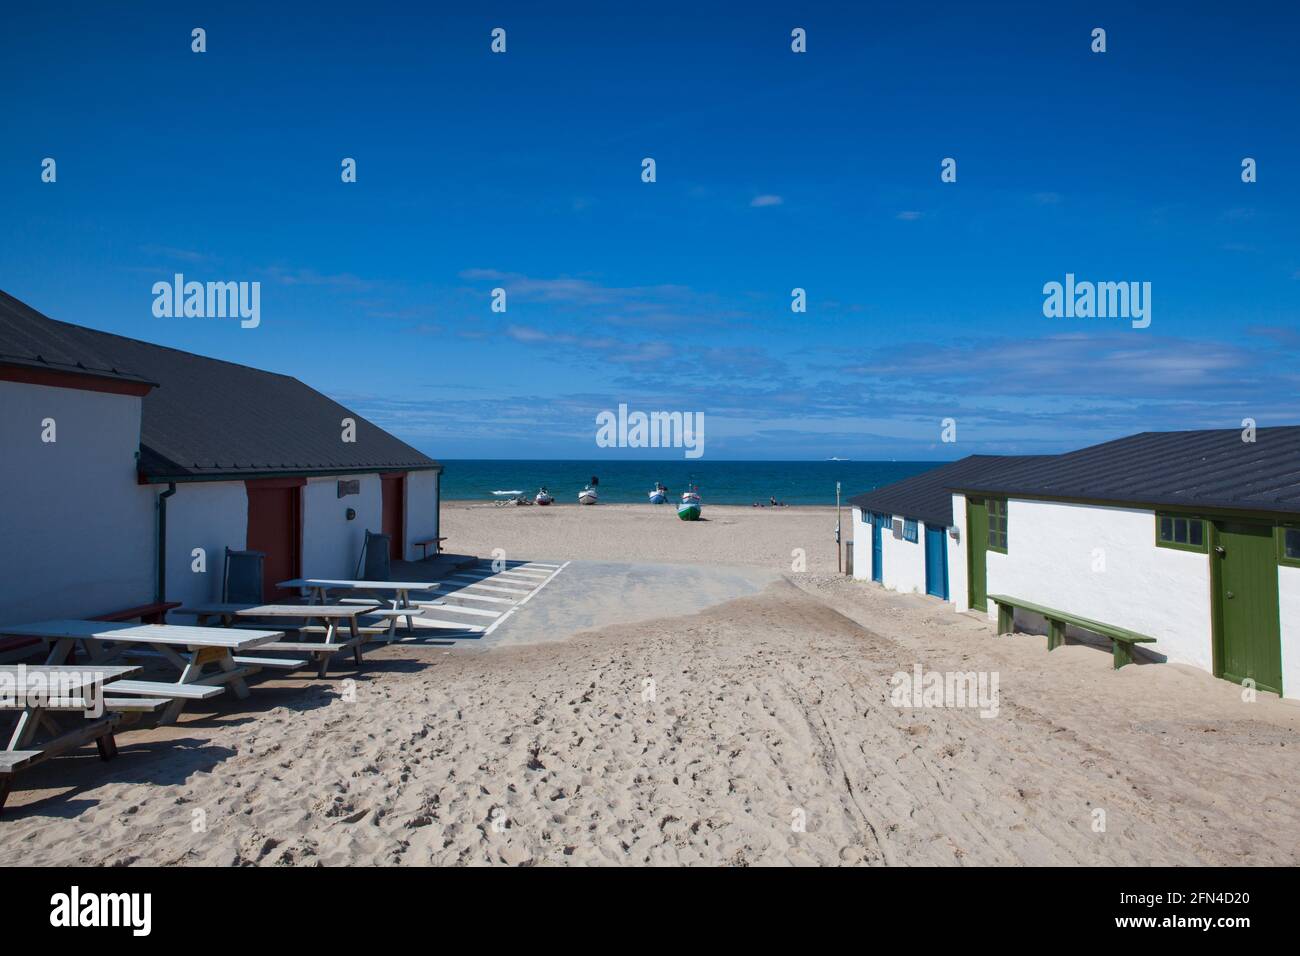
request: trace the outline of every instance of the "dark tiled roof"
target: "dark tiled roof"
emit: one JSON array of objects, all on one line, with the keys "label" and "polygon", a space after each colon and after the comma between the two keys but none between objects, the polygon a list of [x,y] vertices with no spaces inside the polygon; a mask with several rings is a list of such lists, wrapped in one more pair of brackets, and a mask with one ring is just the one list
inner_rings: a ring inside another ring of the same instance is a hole
[{"label": "dark tiled roof", "polygon": [[[364,471],[437,468],[438,463],[351,411],[294,378],[55,321],[0,290],[0,363],[99,375],[158,385],[143,398],[140,466],[144,475],[150,479],[241,478],[272,474],[319,475]],[[356,443],[343,443],[341,420],[347,416],[356,420]]]},{"label": "dark tiled roof", "polygon": [[48,319],[0,289],[0,364],[142,384],[158,384],[152,380],[122,368],[113,359],[96,349],[93,342],[77,334],[86,330]]},{"label": "dark tiled roof", "polygon": [[1243,442],[1241,429],[1142,433],[1021,466],[959,481],[957,489],[1001,494],[1104,501],[1131,504],[1179,506],[1300,513],[1300,426],[1258,428],[1255,443]]},{"label": "dark tiled roof", "polygon": [[1049,456],[1006,456],[972,455],[957,461],[941,465],[920,474],[850,498],[849,503],[855,507],[923,521],[933,525],[947,527],[953,525],[952,506],[952,489],[985,475],[1030,462],[1040,462]]}]

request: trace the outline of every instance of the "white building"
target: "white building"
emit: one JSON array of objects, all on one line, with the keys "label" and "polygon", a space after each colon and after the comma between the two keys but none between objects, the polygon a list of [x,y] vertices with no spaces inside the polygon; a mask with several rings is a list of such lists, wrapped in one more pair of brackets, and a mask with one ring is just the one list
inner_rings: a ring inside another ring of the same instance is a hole
[{"label": "white building", "polygon": [[1300,700],[1300,427],[1260,428],[1249,442],[1239,430],[1145,433],[953,483],[953,511],[967,545],[967,559],[953,580],[954,604],[993,614],[989,594],[1004,595],[1155,638],[1143,647],[1163,659],[1191,665],[1238,683],[1248,679],[1260,688]]},{"label": "white building", "polygon": [[951,566],[964,558],[963,546],[954,534],[952,486],[956,483],[1011,464],[1032,460],[1024,457],[973,455],[848,499],[853,508],[854,577],[874,581],[893,590],[926,594],[949,601],[951,593]]},{"label": "white building", "polygon": [[[324,577],[352,575],[366,528],[393,536],[393,558],[418,558],[413,542],[438,536],[440,464],[295,379],[52,320],[0,291],[0,489],[3,493],[5,547],[0,550],[0,624],[92,616],[166,600],[192,603],[219,599],[225,548],[265,552],[264,596],[277,597],[276,582],[305,574]],[[355,422],[355,441],[347,441],[345,418]]]},{"label": "white building", "polygon": [[[986,459],[993,467],[960,468],[970,458],[855,498],[855,541],[870,541],[880,528],[880,547],[855,547],[855,574],[903,590],[928,590],[923,549],[911,541],[903,517],[953,525],[945,552],[948,595],[956,610],[997,615],[990,594],[1152,638],[1138,653],[1203,669],[1219,677],[1300,700],[1300,427],[1260,428],[1249,442],[1238,429],[1140,434],[1062,455],[1017,459]],[[928,512],[917,503],[919,488],[945,487],[951,498],[947,515]],[[1043,616],[1016,610],[1017,627],[1043,631]],[[1066,633],[1087,640],[1096,634],[1073,626]],[[862,509],[884,515],[878,523],[863,521]]]}]

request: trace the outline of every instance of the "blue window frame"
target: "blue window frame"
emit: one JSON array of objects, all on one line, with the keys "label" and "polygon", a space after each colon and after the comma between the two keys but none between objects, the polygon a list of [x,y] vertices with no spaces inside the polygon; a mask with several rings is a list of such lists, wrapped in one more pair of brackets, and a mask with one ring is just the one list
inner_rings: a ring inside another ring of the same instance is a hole
[{"label": "blue window frame", "polygon": [[903,536],[906,541],[914,543],[918,541],[918,524],[916,520],[908,519],[904,519],[903,528]]}]

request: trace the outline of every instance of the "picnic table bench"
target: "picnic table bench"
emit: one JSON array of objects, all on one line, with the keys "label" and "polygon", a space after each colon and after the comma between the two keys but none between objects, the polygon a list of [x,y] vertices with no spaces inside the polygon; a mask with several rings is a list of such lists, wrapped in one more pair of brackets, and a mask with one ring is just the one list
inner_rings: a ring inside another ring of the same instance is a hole
[{"label": "picnic table bench", "polygon": [[422,549],[422,556],[421,560],[426,560],[428,556],[428,547],[433,546],[435,555],[441,552],[441,541],[446,540],[446,536],[437,536],[429,538],[415,541],[412,544]]},{"label": "picnic table bench", "polygon": [[[278,588],[307,590],[309,594],[308,604],[325,604],[329,590],[391,592],[394,596],[389,600],[393,611],[404,611],[408,613],[391,616],[388,631],[390,642],[395,636],[397,618],[406,617],[408,630],[414,630],[413,618],[421,615],[421,610],[410,598],[410,592],[430,591],[440,587],[439,582],[416,582],[338,579],[301,578],[277,583]],[[378,603],[368,599],[343,599],[340,603],[360,603],[373,604]]]},{"label": "picnic table bench", "polygon": [[[361,667],[364,629],[359,627],[357,618],[378,609],[378,604],[371,602],[367,604],[271,604],[214,603],[179,609],[176,613],[195,615],[200,627],[215,617],[226,627],[234,626],[236,618],[290,618],[324,622],[320,628],[309,625],[293,629],[307,633],[322,633],[322,641],[296,641],[283,639],[258,647],[258,651],[282,651],[291,653],[308,654],[317,665],[319,678],[326,677],[329,659],[336,653],[351,649],[356,666]],[[347,622],[349,629],[349,639],[339,640],[338,629],[340,622]],[[276,661],[265,666],[302,666],[307,661]],[[249,658],[254,661],[264,661],[268,659]]]},{"label": "picnic table bench", "polygon": [[[16,726],[5,749],[0,752],[0,807],[2,811],[16,773],[94,740],[101,759],[108,760],[116,754],[114,731],[123,720],[123,710],[144,708],[123,706],[128,701],[104,696],[103,686],[140,670],[138,666],[92,665],[82,666],[7,665],[0,667],[6,693],[0,700],[0,711],[20,711]],[[86,715],[86,722],[70,730],[62,729],[51,715],[62,712],[93,711],[98,712]],[[36,733],[43,728],[53,736],[42,744],[35,743]],[[156,700],[149,703],[149,709],[156,709],[167,701]],[[53,691],[72,696],[52,697]]]},{"label": "picnic table bench", "polygon": [[1050,652],[1064,643],[1066,626],[1071,624],[1084,630],[1088,630],[1109,638],[1112,644],[1113,668],[1118,669],[1132,662],[1132,649],[1135,644],[1155,643],[1156,639],[1123,628],[1045,607],[1004,595],[990,594],[989,598],[997,604],[998,610],[997,634],[1012,634],[1014,623],[1014,612],[1016,608],[1042,615],[1048,622],[1047,648]]},{"label": "picnic table bench", "polygon": [[[120,622],[138,620],[144,624],[164,624],[167,611],[180,606],[180,602],[155,602],[152,603],[92,616],[91,620],[110,622]],[[41,638],[33,637],[8,636],[0,638],[0,661],[21,659],[37,652],[36,647],[46,644]]]},{"label": "picnic table bench", "polygon": [[[78,641],[82,643],[92,661],[104,662],[121,655],[128,647],[137,650],[141,647],[154,650],[181,671],[177,682],[135,681],[117,682],[117,689],[125,694],[171,699],[160,718],[162,724],[175,722],[188,700],[203,699],[218,695],[227,686],[242,700],[250,694],[244,678],[258,672],[264,664],[253,658],[235,658],[235,653],[270,643],[284,636],[281,631],[245,630],[169,625],[137,625],[77,620],[53,620],[30,624],[4,626],[0,631],[4,635],[40,637],[54,642],[46,665],[65,664]],[[217,666],[216,672],[205,674],[204,668],[209,664]]]}]

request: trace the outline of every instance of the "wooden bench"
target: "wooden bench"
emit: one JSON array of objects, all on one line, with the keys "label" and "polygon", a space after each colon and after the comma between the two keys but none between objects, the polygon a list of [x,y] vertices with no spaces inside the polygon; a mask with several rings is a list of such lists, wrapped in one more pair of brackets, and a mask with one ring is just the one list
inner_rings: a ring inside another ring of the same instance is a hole
[{"label": "wooden bench", "polygon": [[153,713],[172,703],[171,698],[123,697],[107,697],[104,701],[104,710],[109,711],[127,713]]},{"label": "wooden bench", "polygon": [[321,641],[279,641],[258,648],[258,650],[271,650],[305,654],[309,655],[312,662],[316,664],[319,677],[324,678],[327,673],[329,660],[339,651],[352,650],[356,664],[360,667],[361,661],[360,647],[350,643],[329,643]]},{"label": "wooden bench", "polygon": [[[103,622],[113,622],[117,623],[138,620],[147,624],[162,624],[168,611],[180,606],[180,602],[157,602],[95,616],[87,619]],[[43,648],[46,643],[42,638],[13,636],[0,638],[0,662],[23,659],[35,653],[38,648]]]},{"label": "wooden bench", "polygon": [[157,602],[143,605],[95,616],[88,619],[103,622],[125,622],[137,620],[144,624],[164,624],[167,612],[180,606],[180,602]]},{"label": "wooden bench", "polygon": [[36,653],[38,648],[45,648],[45,641],[36,637],[12,636],[0,638],[0,663],[21,660],[31,656]]},{"label": "wooden bench", "polygon": [[112,688],[117,693],[147,697],[157,697],[178,698],[188,700],[204,700],[217,696],[225,691],[225,686],[196,683],[174,683],[138,680],[120,680],[113,683]]},{"label": "wooden bench", "polygon": [[[103,622],[119,623],[138,620],[145,624],[164,624],[167,612],[180,606],[180,602],[156,602],[151,604],[143,605],[95,616],[87,619]],[[44,647],[46,642],[38,637],[0,637],[0,662],[22,659],[31,655],[39,648]]]},{"label": "wooden bench", "polygon": [[1111,639],[1114,669],[1118,669],[1133,661],[1132,652],[1134,644],[1155,643],[1156,639],[1115,626],[1048,608],[1004,595],[989,594],[989,599],[994,601],[998,608],[997,635],[1009,634],[1013,632],[1015,608],[1042,615],[1048,623],[1047,648],[1050,652],[1064,643],[1066,626],[1071,624],[1084,630],[1093,632]]},{"label": "wooden bench", "polygon": [[433,546],[435,555],[441,552],[441,541],[446,540],[446,536],[440,536],[412,542],[414,546],[422,548],[422,556],[421,560],[427,560],[429,547]]}]

